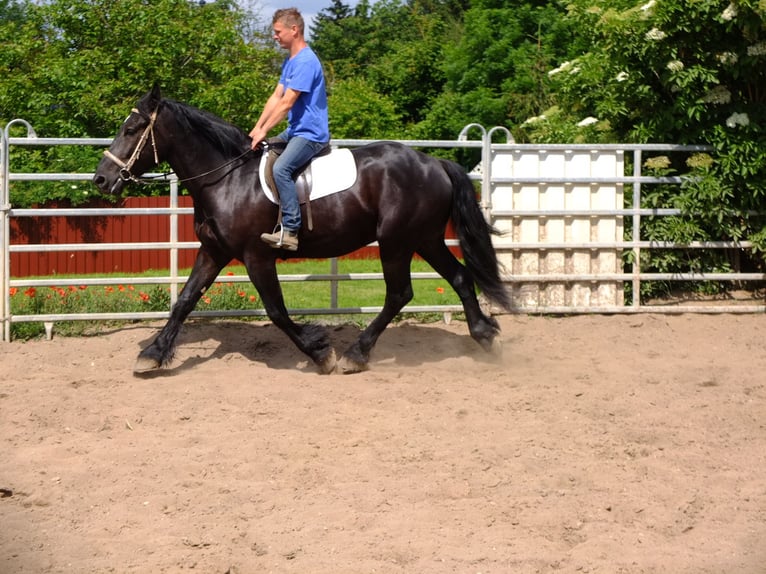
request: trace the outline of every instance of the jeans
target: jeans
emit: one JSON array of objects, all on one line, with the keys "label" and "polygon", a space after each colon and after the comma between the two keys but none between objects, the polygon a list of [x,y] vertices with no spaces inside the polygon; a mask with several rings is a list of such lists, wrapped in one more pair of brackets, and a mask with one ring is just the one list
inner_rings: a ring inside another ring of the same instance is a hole
[{"label": "jeans", "polygon": [[288,141],[286,148],[274,163],[273,174],[278,191],[282,208],[282,228],[297,234],[301,226],[301,217],[300,206],[295,186],[294,175],[298,169],[306,164],[320,151],[325,147],[326,143],[314,142],[300,136],[296,136],[288,139],[284,132],[278,137]]}]

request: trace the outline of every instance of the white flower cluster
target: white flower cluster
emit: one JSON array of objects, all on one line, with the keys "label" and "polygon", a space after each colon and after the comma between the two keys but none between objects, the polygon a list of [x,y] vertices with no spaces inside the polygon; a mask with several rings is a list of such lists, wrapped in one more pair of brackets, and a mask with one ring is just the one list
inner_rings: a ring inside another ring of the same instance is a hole
[{"label": "white flower cluster", "polygon": [[745,113],[733,113],[726,121],[726,125],[730,128],[734,128],[739,125],[746,126],[750,123],[748,115]]},{"label": "white flower cluster", "polygon": [[615,79],[618,82],[622,82],[627,80],[629,76],[628,72],[623,71],[619,73],[618,73]]},{"label": "white flower cluster", "polygon": [[650,30],[645,34],[645,38],[648,40],[658,41],[662,40],[666,38],[667,34],[661,30],[655,27]]},{"label": "white flower cluster", "polygon": [[678,60],[674,60],[669,62],[668,62],[666,66],[669,71],[673,72],[678,72],[684,69],[684,63]]},{"label": "white flower cluster", "polygon": [[581,68],[578,66],[574,66],[574,62],[568,61],[563,63],[558,67],[548,72],[549,78],[559,73],[567,71],[571,74],[575,74],[579,72]]},{"label": "white flower cluster", "polygon": [[731,100],[731,93],[726,87],[721,85],[717,85],[706,94],[703,98],[703,102],[707,103],[716,104],[728,104]]},{"label": "white flower cluster", "polygon": [[548,118],[543,114],[539,116],[537,116],[531,117],[525,120],[522,125],[533,124],[542,121],[546,120]]},{"label": "white flower cluster", "polygon": [[714,160],[709,154],[705,153],[695,153],[686,160],[686,164],[691,168],[701,168],[705,169],[709,168],[714,164]]},{"label": "white flower cluster", "polygon": [[666,169],[671,166],[671,162],[668,156],[663,155],[660,156],[649,158],[644,162],[644,167],[651,169]]},{"label": "white flower cluster", "polygon": [[763,42],[747,47],[747,54],[751,56],[760,56],[766,54],[766,42]]},{"label": "white flower cluster", "polygon": [[563,63],[558,67],[548,72],[549,77],[551,77],[557,74],[567,70],[572,67],[572,62],[568,61]]},{"label": "white flower cluster", "polygon": [[724,65],[735,65],[738,61],[738,55],[733,52],[728,51],[716,55],[717,60]]},{"label": "white flower cluster", "polygon": [[650,1],[642,6],[641,6],[640,10],[644,12],[647,12],[651,10],[656,4],[656,0],[650,0]]},{"label": "white flower cluster", "polygon": [[593,117],[589,116],[580,121],[577,125],[577,126],[581,127],[585,127],[593,124],[598,123],[598,119]]},{"label": "white flower cluster", "polygon": [[737,12],[737,7],[734,3],[730,3],[721,15],[721,19],[725,21],[730,21],[734,19],[737,15],[738,11]]}]

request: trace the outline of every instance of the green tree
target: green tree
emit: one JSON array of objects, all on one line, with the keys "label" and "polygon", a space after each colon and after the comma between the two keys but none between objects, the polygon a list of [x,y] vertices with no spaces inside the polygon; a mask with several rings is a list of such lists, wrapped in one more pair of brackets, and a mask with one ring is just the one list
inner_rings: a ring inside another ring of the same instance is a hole
[{"label": "green tree", "polygon": [[[659,187],[645,191],[646,200],[655,204],[682,208],[684,217],[647,222],[644,237],[655,235],[654,225],[661,225],[665,239],[684,241],[712,239],[750,239],[763,249],[766,245],[766,231],[763,216],[766,194],[766,45],[763,3],[752,0],[707,2],[688,0],[648,0],[641,6],[626,0],[571,0],[567,17],[575,24],[582,51],[548,72],[555,83],[556,103],[526,123],[522,130],[531,141],[617,141],[710,144],[715,149],[711,156],[696,156],[665,166],[670,173],[681,174],[687,180],[680,193]],[[664,269],[680,270],[689,263],[678,259],[663,262]],[[722,267],[726,263],[711,255],[707,260],[708,270]],[[746,264],[761,266],[762,262],[754,260]],[[659,158],[647,158],[648,167]]]},{"label": "green tree", "polygon": [[388,96],[395,102],[404,122],[408,125],[415,125],[424,118],[431,104],[443,90],[445,79],[440,63],[444,57],[445,41],[455,29],[456,23],[448,20],[438,6],[430,7],[414,3],[410,5],[383,5],[375,15],[384,21],[380,24],[387,29],[403,28],[407,32],[388,45],[377,60],[368,67],[367,76],[378,91]]},{"label": "green tree", "polygon": [[565,12],[554,4],[539,2],[512,3],[505,0],[476,0],[463,15],[462,22],[452,35],[452,41],[446,41],[440,63],[445,79],[444,89],[432,101],[425,119],[417,128],[417,134],[422,137],[429,133],[431,137],[454,137],[465,124],[476,122],[488,126],[514,126],[526,119],[535,110],[546,107],[550,101],[547,72],[552,62],[568,53],[574,37],[565,18]]},{"label": "green tree", "polygon": [[693,0],[648,1],[640,6],[629,0],[574,0],[568,5],[568,18],[577,32],[581,50],[566,61],[560,61],[547,73],[554,82],[558,115],[551,121],[573,126],[590,117],[605,124],[610,139],[636,142],[663,141],[694,143],[709,140],[735,113],[746,114],[751,124],[761,124],[766,112],[762,104],[766,96],[766,66],[766,49],[761,49],[765,12],[757,8],[758,2],[700,2]]},{"label": "green tree", "polygon": [[366,0],[359,3],[353,10],[336,0],[331,8],[320,13],[312,37],[312,46],[320,57],[328,74],[330,89],[334,91],[334,81],[364,78],[370,89],[395,104],[401,123],[399,137],[405,137],[409,129],[424,118],[432,101],[436,99],[443,88],[444,76],[439,64],[442,59],[445,41],[451,38],[456,25],[453,13],[456,8],[450,3],[413,0],[406,2],[399,0],[380,0],[372,5]]},{"label": "green tree", "polygon": [[375,35],[374,24],[371,19],[371,9],[369,0],[361,0],[352,11],[349,7],[338,0],[333,0],[332,6],[319,12],[312,31],[310,43],[322,62],[330,81],[336,78],[351,78],[365,75],[366,66],[379,57],[379,53],[371,53],[369,46]]},{"label": "green tree", "polygon": [[158,81],[166,93],[219,114],[236,123],[247,125],[272,88],[277,56],[273,49],[255,48],[245,43],[240,32],[247,15],[228,0],[201,5],[183,0],[158,0],[150,5],[140,0],[54,0],[47,3],[26,5],[24,24],[20,27],[7,20],[0,23],[2,41],[0,71],[4,79],[0,91],[0,118],[21,117],[33,122],[39,133],[52,136],[105,136],[113,132],[137,98]]},{"label": "green tree", "polygon": [[[42,137],[103,137],[113,135],[137,99],[159,81],[166,95],[210,111],[247,130],[274,87],[282,57],[272,42],[253,37],[246,43],[245,32],[253,36],[258,27],[256,15],[243,11],[231,0],[202,4],[185,0],[159,0],[149,3],[142,0],[54,0],[44,3],[13,4],[0,12],[0,125],[18,117],[28,120]],[[46,150],[24,150],[14,154],[12,169],[19,171],[89,171],[97,163],[99,150],[57,146]],[[25,205],[48,198],[68,199],[78,203],[89,196],[67,184],[45,185],[17,181],[12,190],[13,205]]]},{"label": "green tree", "polygon": [[23,4],[14,0],[0,0],[0,21],[3,21],[19,23],[23,21],[25,8]]},{"label": "green tree", "polygon": [[328,100],[330,126],[332,137],[336,139],[394,139],[401,138],[401,121],[393,101],[389,98],[378,93],[363,78],[336,80]]}]

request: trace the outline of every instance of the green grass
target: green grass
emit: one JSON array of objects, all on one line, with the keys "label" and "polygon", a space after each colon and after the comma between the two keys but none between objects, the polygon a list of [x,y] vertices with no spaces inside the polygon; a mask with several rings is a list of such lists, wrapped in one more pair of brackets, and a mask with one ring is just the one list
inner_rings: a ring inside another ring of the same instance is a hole
[{"label": "green grass", "polygon": [[[63,284],[54,286],[20,287],[11,289],[11,311],[13,315],[162,312],[170,309],[170,294],[168,285],[142,283],[142,279],[168,276],[168,271],[164,270],[135,275],[92,275],[87,278],[120,278],[125,282],[115,285],[66,285],[86,278],[79,276],[62,276],[38,278],[60,280]],[[262,309],[261,299],[250,282],[230,281],[231,276],[247,276],[244,266],[234,265],[226,268],[196,306],[196,311]],[[325,280],[291,281],[285,279],[281,282],[287,309],[331,308],[331,283]],[[385,288],[382,279],[368,280],[339,281],[337,293],[337,307],[342,308],[380,307],[384,302]],[[413,279],[414,298],[410,306],[458,305],[460,300],[444,279]],[[291,275],[329,275],[332,271],[328,260],[306,260],[295,262],[282,262],[277,265],[280,277]],[[114,324],[113,321],[88,321],[59,321],[56,325],[56,332],[63,335],[84,335]],[[338,260],[338,274],[381,273],[380,261],[372,259]],[[46,332],[41,322],[12,322],[11,332],[13,339],[28,339],[41,336]],[[368,315],[343,315],[332,318],[324,316],[325,321],[363,323],[373,317]],[[429,265],[416,259],[412,264],[412,273],[434,272]],[[188,275],[189,269],[178,272],[182,276]],[[422,315],[422,319],[429,320],[435,317]]]},{"label": "green grass", "polygon": [[[369,280],[339,281],[338,286],[338,306],[342,308],[347,307],[374,307],[383,305],[385,293],[385,287],[382,279]],[[329,307],[331,299],[331,284],[325,281],[314,281],[294,282],[282,281],[282,288],[287,306],[293,309],[319,307]],[[414,306],[437,305],[456,305],[461,302],[446,280],[440,279],[421,279],[413,280],[414,297],[410,305]],[[309,260],[298,262],[286,262],[278,264],[278,271],[281,275],[294,274],[321,275],[330,273],[330,265],[328,261]],[[381,267],[378,259],[338,260],[338,274],[381,273]],[[433,269],[426,263],[420,260],[414,260],[411,267],[413,273],[433,273]]]}]

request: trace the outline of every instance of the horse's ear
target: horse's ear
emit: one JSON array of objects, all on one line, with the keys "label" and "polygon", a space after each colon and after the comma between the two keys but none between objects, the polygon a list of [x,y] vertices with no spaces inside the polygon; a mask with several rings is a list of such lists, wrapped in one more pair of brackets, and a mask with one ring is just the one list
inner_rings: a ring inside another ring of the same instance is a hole
[{"label": "horse's ear", "polygon": [[151,97],[155,102],[159,102],[162,98],[161,93],[160,86],[158,82],[155,82],[151,91]]},{"label": "horse's ear", "polygon": [[157,109],[161,102],[162,98],[160,88],[158,83],[155,83],[151,91],[147,92],[139,101],[137,107],[148,114]]}]

